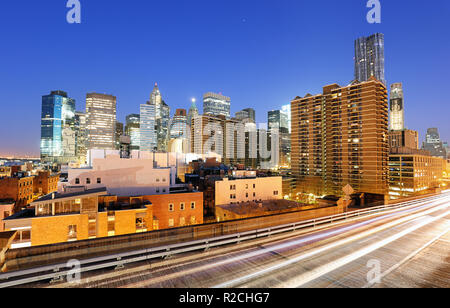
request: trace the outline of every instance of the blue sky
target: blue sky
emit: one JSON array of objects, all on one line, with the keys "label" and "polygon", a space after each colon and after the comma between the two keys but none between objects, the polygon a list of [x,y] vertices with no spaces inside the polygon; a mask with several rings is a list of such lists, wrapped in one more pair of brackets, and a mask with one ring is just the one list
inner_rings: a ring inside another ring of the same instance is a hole
[{"label": "blue sky", "polygon": [[1,1],[0,10],[1,47],[0,52],[0,107],[2,118],[0,125],[0,154],[39,154],[41,96],[57,89],[64,90],[77,101],[77,110],[85,110],[85,93],[94,92],[113,94],[118,98],[118,120],[123,122],[127,114],[139,112],[139,105],[146,102],[155,82],[159,83],[163,97],[173,111],[178,108],[189,108],[191,96],[200,100],[203,93],[210,91],[220,92],[232,98],[232,113],[251,106],[256,109],[258,122],[267,122],[267,111],[279,108],[296,96],[308,93],[320,93],[324,85],[334,83],[345,85],[353,79],[353,43],[356,38],[378,32],[385,33],[386,78],[389,83],[403,82],[406,99],[406,119],[408,128],[418,130],[422,140],[428,127],[438,127],[444,140],[450,140],[449,101],[447,91],[449,80],[447,74],[450,70],[450,2],[446,0],[424,1],[380,0],[382,7],[382,24],[368,24],[366,20],[366,0],[317,0],[313,1],[295,0],[160,0],[80,0],[82,7],[82,24],[66,23],[66,0],[50,0],[42,1],[24,0],[20,1]]}]

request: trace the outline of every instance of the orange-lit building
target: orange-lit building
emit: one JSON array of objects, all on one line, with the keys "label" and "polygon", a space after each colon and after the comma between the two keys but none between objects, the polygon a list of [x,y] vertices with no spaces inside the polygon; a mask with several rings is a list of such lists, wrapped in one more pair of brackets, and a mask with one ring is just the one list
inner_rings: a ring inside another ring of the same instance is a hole
[{"label": "orange-lit building", "polygon": [[33,208],[27,209],[7,218],[3,222],[5,231],[18,231],[11,248],[27,247],[114,236],[199,224],[203,223],[203,202],[202,193],[194,192],[184,192],[162,195],[130,197],[120,197],[108,195],[107,188],[99,188],[87,190],[77,187],[72,192],[50,194],[32,203]]},{"label": "orange-lit building", "polygon": [[388,195],[388,157],[389,153],[388,136],[388,113],[387,90],[384,84],[373,77],[366,82],[353,82],[344,88],[336,84],[323,87],[323,94],[314,95],[308,94],[303,97],[297,97],[291,102],[292,122],[292,134],[291,138],[292,148],[292,173],[295,178],[298,192],[319,195],[343,195],[342,188],[349,183],[356,192],[383,195]]},{"label": "orange-lit building", "polygon": [[389,159],[389,194],[391,199],[395,199],[433,192],[436,189],[440,187],[445,174],[446,162],[443,158],[430,156],[411,152],[409,155],[405,150],[403,154],[400,153],[396,154],[391,153]]},{"label": "orange-lit building", "polygon": [[53,174],[49,171],[40,171],[35,177],[33,183],[33,192],[35,195],[42,196],[49,194],[58,190],[58,188],[59,174]]},{"label": "orange-lit building", "polygon": [[10,177],[12,173],[12,168],[10,167],[5,166],[1,166],[0,169],[0,178],[5,177]]},{"label": "orange-lit building", "polygon": [[25,207],[33,201],[33,189],[34,177],[31,176],[27,177],[12,177],[0,178],[0,199],[10,199],[14,200],[16,204],[16,208]]},{"label": "orange-lit building", "polygon": [[3,223],[3,219],[4,219],[12,215],[14,211],[15,202],[11,200],[11,201],[6,200],[2,201],[0,199],[0,232],[3,232],[4,230]]}]

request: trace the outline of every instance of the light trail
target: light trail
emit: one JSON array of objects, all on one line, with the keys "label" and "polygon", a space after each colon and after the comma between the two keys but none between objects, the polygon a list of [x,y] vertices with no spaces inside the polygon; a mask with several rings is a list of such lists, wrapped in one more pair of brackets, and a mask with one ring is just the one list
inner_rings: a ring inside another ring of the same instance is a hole
[{"label": "light trail", "polygon": [[[276,270],[289,265],[311,257],[320,253],[349,243],[360,239],[402,223],[439,211],[448,207],[449,205],[450,198],[446,197],[443,201],[448,202],[443,205],[428,210],[424,212],[418,213],[411,216],[404,217],[389,223],[353,236],[336,242],[325,246],[300,256],[278,264],[260,271],[223,283],[215,286],[214,288],[226,288],[235,286],[243,283],[247,281],[269,273]],[[386,216],[393,216],[391,214]]]}]

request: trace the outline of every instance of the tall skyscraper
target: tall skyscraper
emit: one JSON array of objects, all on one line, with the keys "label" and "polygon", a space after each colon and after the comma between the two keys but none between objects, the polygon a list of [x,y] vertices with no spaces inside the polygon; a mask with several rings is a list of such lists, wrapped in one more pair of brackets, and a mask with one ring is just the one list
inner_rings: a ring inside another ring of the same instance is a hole
[{"label": "tall skyscraper", "polygon": [[187,114],[185,109],[177,109],[172,119],[170,127],[170,139],[173,139],[182,138],[186,139],[188,134],[187,127]]},{"label": "tall skyscraper", "polygon": [[117,100],[115,96],[95,93],[88,93],[86,99],[86,111],[87,133],[87,148],[90,149],[114,150],[116,148],[115,141],[116,115],[116,105]]},{"label": "tall skyscraper", "polygon": [[369,80],[372,76],[386,85],[385,74],[384,38],[384,34],[377,33],[368,37],[361,37],[355,41],[355,80],[362,82]]},{"label": "tall skyscraper", "polygon": [[140,151],[150,151],[152,152],[157,150],[158,144],[158,137],[156,127],[157,120],[156,113],[156,106],[153,104],[141,104],[140,107]]},{"label": "tall skyscraper", "polygon": [[138,114],[131,114],[126,117],[126,119],[125,134],[130,137],[130,150],[139,150],[140,148],[140,115]]},{"label": "tall skyscraper", "polygon": [[116,150],[120,150],[120,138],[123,134],[124,136],[124,124],[120,122],[116,121],[115,138],[115,142]]},{"label": "tall skyscraper", "polygon": [[291,115],[291,105],[289,104],[285,105],[283,105],[281,109],[282,112],[287,115],[287,124],[289,132],[290,134],[292,130],[291,123],[292,120]]},{"label": "tall skyscraper", "polygon": [[146,103],[155,106],[155,127],[157,139],[157,145],[156,150],[158,151],[167,152],[168,150],[169,133],[170,113],[170,109],[168,105],[163,101],[161,93],[156,82],[154,88],[150,96],[150,100]]},{"label": "tall skyscraper", "polygon": [[369,81],[360,83],[355,82],[345,88],[335,84],[323,87],[323,94],[313,96],[309,94],[302,98],[298,97],[292,101],[292,172],[297,180],[297,188],[300,192],[311,193],[317,196],[328,195],[343,196],[342,190],[348,183],[356,192],[388,195],[388,111],[387,90],[384,84],[372,77]]},{"label": "tall skyscraper", "polygon": [[50,94],[42,97],[41,130],[41,142],[40,146],[41,154],[41,159],[46,162],[61,163],[67,163],[76,159],[76,144],[75,121],[75,100],[68,97],[66,92],[60,91],[52,91]]},{"label": "tall skyscraper", "polygon": [[404,99],[402,83],[395,83],[391,85],[390,98],[390,130],[394,130],[397,131],[405,129],[405,124],[404,103]]},{"label": "tall skyscraper", "polygon": [[190,108],[189,109],[187,117],[187,123],[189,127],[192,125],[192,119],[197,116],[199,115],[199,113],[198,109],[196,105],[196,101],[193,97],[192,102],[192,104]]},{"label": "tall skyscraper", "polygon": [[241,121],[244,120],[247,122],[255,123],[256,121],[256,113],[254,109],[252,108],[247,108],[235,113],[235,117],[236,119]]},{"label": "tall skyscraper", "polygon": [[86,113],[77,111],[75,114],[75,120],[76,142],[76,154],[78,162],[79,163],[83,165],[86,163],[87,159],[87,155],[86,140],[87,136],[86,129]]},{"label": "tall skyscraper", "polygon": [[204,95],[203,100],[203,112],[205,115],[220,116],[225,116],[228,120],[231,116],[231,98],[224,96],[220,94],[209,92]]},{"label": "tall skyscraper", "polygon": [[444,147],[443,143],[440,138],[440,135],[438,131],[438,128],[429,128],[426,135],[426,139],[423,144],[423,149],[429,151],[432,156],[441,157],[445,159],[446,159],[446,150]]},{"label": "tall skyscraper", "polygon": [[288,114],[280,110],[274,110],[268,112],[268,128],[269,130],[274,129],[278,129],[282,133],[289,133],[288,120]]}]

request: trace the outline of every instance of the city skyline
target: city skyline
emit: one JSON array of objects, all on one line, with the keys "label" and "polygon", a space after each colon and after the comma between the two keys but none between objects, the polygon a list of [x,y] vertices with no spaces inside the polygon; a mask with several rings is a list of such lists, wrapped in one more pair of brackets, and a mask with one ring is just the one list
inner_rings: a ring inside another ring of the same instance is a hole
[{"label": "city skyline", "polygon": [[[442,0],[441,6],[422,8],[413,4],[409,6],[383,2],[383,21],[381,25],[370,25],[365,21],[366,6],[355,1],[339,6],[323,0],[321,4],[291,3],[275,6],[273,13],[286,21],[280,25],[275,25],[268,18],[268,2],[259,3],[262,9],[258,14],[251,9],[254,3],[240,4],[237,13],[216,3],[210,4],[200,1],[191,9],[193,16],[189,17],[175,8],[176,15],[181,18],[188,18],[191,23],[188,28],[199,30],[191,42],[184,39],[186,49],[179,54],[169,51],[173,40],[158,38],[159,42],[167,42],[168,46],[146,58],[142,55],[131,61],[132,53],[106,52],[107,57],[95,66],[88,58],[92,55],[98,56],[105,51],[103,47],[93,48],[92,54],[83,51],[83,47],[77,47],[66,56],[74,56],[73,61],[60,55],[53,57],[54,51],[39,44],[35,39],[44,39],[41,33],[32,39],[23,27],[34,22],[33,12],[40,12],[46,20],[37,27],[53,35],[62,35],[66,32],[74,44],[81,44],[84,38],[89,41],[95,37],[85,31],[93,25],[102,22],[101,29],[108,38],[111,34],[117,43],[127,41],[125,33],[115,36],[114,18],[120,18],[121,5],[107,4],[112,17],[101,11],[101,4],[83,4],[84,19],[81,25],[63,25],[65,9],[46,4],[31,4],[21,12],[30,18],[20,27],[13,19],[20,4],[9,4],[12,14],[1,20],[16,25],[16,35],[23,35],[31,49],[12,56],[23,44],[18,42],[7,51],[2,59],[13,58],[5,64],[1,82],[6,85],[2,95],[4,112],[22,115],[20,120],[8,116],[1,126],[4,134],[6,126],[12,131],[1,137],[5,142],[0,155],[39,155],[40,98],[54,90],[63,90],[76,100],[76,111],[84,111],[86,94],[92,92],[112,94],[117,97],[117,120],[123,123],[126,115],[139,112],[139,106],[145,102],[155,81],[161,85],[165,100],[172,110],[189,108],[191,98],[195,97],[199,103],[203,94],[212,91],[231,97],[231,114],[248,107],[256,109],[256,122],[267,123],[267,112],[287,104],[297,95],[304,95],[313,90],[316,95],[323,85],[336,83],[346,86],[353,79],[353,41],[359,37],[381,32],[385,35],[387,85],[397,82],[403,83],[408,106],[405,110],[408,128],[419,131],[420,141],[424,140],[427,128],[438,127],[443,141],[450,140],[450,128],[444,112],[440,112],[445,105],[443,75],[449,65],[435,57],[436,52],[444,56],[450,48],[448,43],[439,41],[439,48],[433,48],[434,38],[444,31],[448,22],[444,17],[450,6]],[[317,41],[315,35],[326,34],[326,25],[314,30],[289,21],[290,9],[312,12],[320,8],[328,24],[334,24],[345,16],[355,16],[338,27],[347,32],[338,38],[332,38],[333,56],[319,47],[329,45],[325,40]],[[204,55],[197,47],[202,39],[207,39],[210,44],[220,41],[229,42],[233,46],[225,48],[232,53],[218,55],[200,59]],[[422,43],[406,53],[403,47],[418,31],[414,19],[422,14],[436,17],[420,29],[430,35],[420,37]],[[210,30],[203,29],[201,22],[194,20],[202,14],[218,8],[223,8]],[[66,78],[43,73],[42,64],[53,64],[56,70],[67,66]],[[169,27],[160,30],[160,36],[176,35],[172,31],[188,32]],[[291,42],[298,47],[317,42],[317,47],[294,51]],[[156,4],[162,13],[158,19],[169,13],[170,8],[163,4]],[[221,28],[224,37],[209,37],[207,33]],[[124,31],[132,31],[140,22],[126,26]],[[15,95],[19,87],[27,90],[19,97]],[[269,40],[273,40],[277,47],[268,47]],[[144,25],[152,27],[155,21],[149,21]],[[291,41],[296,36],[308,39]],[[125,9],[124,14],[128,16],[133,13]],[[53,30],[54,25],[60,25],[61,29]],[[23,76],[25,67],[30,76]],[[244,50],[235,49],[241,43]],[[152,73],[142,72],[151,67]],[[36,81],[36,73],[43,77]],[[12,42],[17,42],[13,37],[7,37]],[[90,66],[93,74],[87,76]],[[202,6],[200,12],[194,10]],[[63,36],[62,41],[70,40]]]}]

